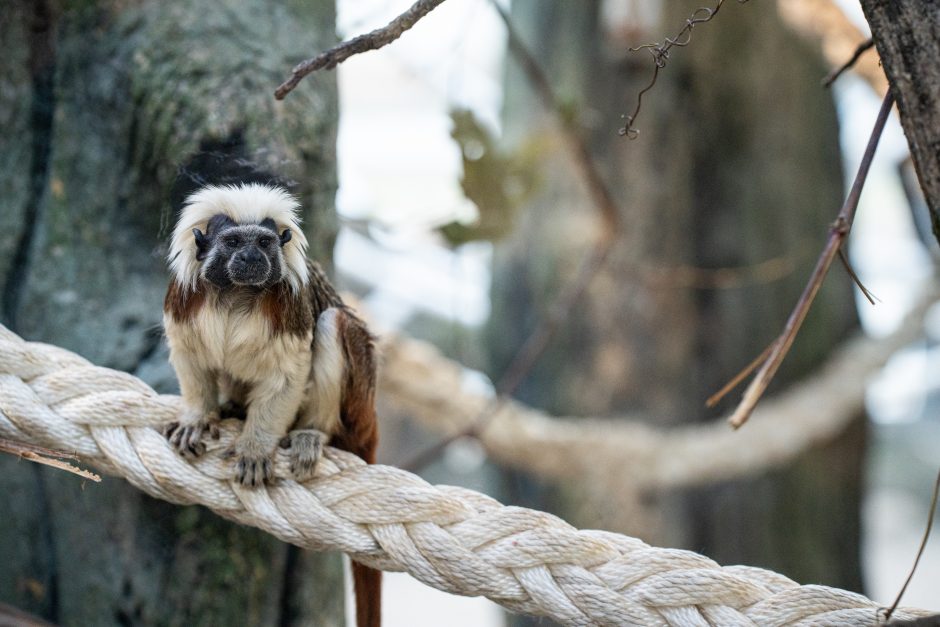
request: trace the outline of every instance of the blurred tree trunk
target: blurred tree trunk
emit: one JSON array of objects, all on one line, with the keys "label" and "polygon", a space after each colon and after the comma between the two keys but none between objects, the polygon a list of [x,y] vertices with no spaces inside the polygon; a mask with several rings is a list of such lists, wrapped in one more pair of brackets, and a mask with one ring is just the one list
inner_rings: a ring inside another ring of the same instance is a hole
[{"label": "blurred tree trunk", "polygon": [[[704,400],[760,352],[779,333],[804,284],[843,198],[837,119],[829,94],[818,87],[825,70],[815,51],[783,27],[771,5],[727,3],[714,21],[696,27],[689,47],[675,48],[655,87],[645,97],[636,125],[642,131],[634,142],[618,136],[621,114],[632,114],[638,92],[649,82],[653,61],[645,51],[629,54],[627,47],[675,36],[697,3],[648,3],[646,20],[609,24],[603,31],[600,1],[522,0],[513,3],[513,19],[560,93],[583,124],[601,171],[621,205],[624,233],[616,250],[517,395],[524,401],[560,415],[619,415],[632,411],[663,424],[711,420],[727,412],[739,396],[735,394],[713,412],[704,409]],[[637,534],[655,543],[688,547],[726,563],[745,563],[775,569],[798,579],[859,589],[859,503],[864,430],[862,418],[837,441],[820,445],[790,469],[682,494],[635,495],[595,494],[575,476],[568,487],[550,492],[532,481],[515,479],[531,505],[569,507],[563,514],[579,522]],[[489,343],[494,375],[499,376],[523,338],[573,273],[599,222],[560,147],[544,157],[549,172],[511,239],[497,246]],[[837,267],[829,278],[778,378],[778,384],[809,374],[855,324],[854,301],[845,273]],[[755,282],[732,289],[690,289],[669,276],[651,281],[648,268],[748,266],[783,255],[794,270],[780,280]],[[506,100],[506,137],[515,146],[538,138],[550,146],[555,128],[518,65],[509,63]]]},{"label": "blurred tree trunk", "polygon": [[[136,373],[166,392],[175,388],[160,330],[162,298],[167,279],[164,242],[173,219],[168,200],[178,165],[203,145],[222,146],[295,180],[303,200],[313,255],[328,255],[334,235],[336,92],[334,73],[313,77],[284,103],[275,103],[272,91],[287,70],[305,55],[334,41],[333,1],[297,2],[214,0],[210,2],[0,0],[0,116],[4,131],[0,137],[0,311],[3,322],[28,339],[46,341],[74,350],[99,364]],[[0,460],[0,556],[0,600],[65,625],[154,624],[343,625],[343,580],[340,556],[316,556],[288,546],[262,532],[228,523],[200,507],[181,508],[148,498],[118,479],[85,486],[71,475],[5,457]]]}]

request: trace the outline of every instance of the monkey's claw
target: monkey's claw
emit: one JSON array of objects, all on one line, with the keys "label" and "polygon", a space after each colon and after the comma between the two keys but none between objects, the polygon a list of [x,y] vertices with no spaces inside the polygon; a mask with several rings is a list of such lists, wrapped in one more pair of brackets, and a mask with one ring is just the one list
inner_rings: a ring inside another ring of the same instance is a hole
[{"label": "monkey's claw", "polygon": [[304,482],[313,479],[317,464],[322,454],[324,434],[315,430],[295,430],[288,435],[290,441],[289,452],[289,465],[291,473],[298,482]]},{"label": "monkey's claw", "polygon": [[265,438],[250,437],[244,432],[235,442],[233,448],[223,454],[223,458],[230,458],[235,460],[234,478],[237,483],[247,487],[258,487],[266,483],[270,484],[274,482],[273,452],[276,447],[276,441]]},{"label": "monkey's claw", "polygon": [[171,445],[183,456],[189,458],[198,457],[205,453],[206,447],[203,441],[203,437],[206,432],[214,439],[219,438],[218,417],[214,411],[205,416],[196,418],[184,415],[181,421],[171,423],[165,429],[164,433]]},{"label": "monkey's claw", "polygon": [[270,457],[250,457],[245,455],[237,456],[235,478],[237,482],[247,487],[259,487],[266,483],[271,483],[273,480],[273,466]]}]

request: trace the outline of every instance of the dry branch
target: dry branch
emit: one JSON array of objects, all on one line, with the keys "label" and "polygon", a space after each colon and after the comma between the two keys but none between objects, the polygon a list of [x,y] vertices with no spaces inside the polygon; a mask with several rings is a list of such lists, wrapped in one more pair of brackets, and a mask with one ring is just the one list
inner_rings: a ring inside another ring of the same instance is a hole
[{"label": "dry branch", "polygon": [[864,53],[874,47],[873,39],[869,39],[860,43],[849,59],[843,64],[831,72],[822,82],[823,86],[829,87],[845,72],[853,67]]},{"label": "dry branch", "polygon": [[923,536],[910,571],[892,605],[887,611],[885,615],[885,622],[889,621],[892,615],[900,603],[918,567],[921,558],[925,550],[933,525],[934,518],[940,494],[940,470],[938,472],[932,492],[932,496],[924,534]]},{"label": "dry branch", "polygon": [[75,466],[63,460],[79,460],[78,456],[66,452],[15,441],[5,438],[0,438],[0,452],[11,454],[23,459],[62,470],[99,483],[101,479],[99,475]]},{"label": "dry branch", "polygon": [[584,255],[574,279],[558,295],[546,314],[540,318],[534,329],[526,338],[496,386],[496,396],[462,432],[448,436],[401,465],[405,469],[416,471],[437,458],[452,441],[465,436],[478,436],[490,423],[535,365],[605,262],[621,234],[620,211],[609,188],[603,179],[590,153],[589,147],[576,123],[565,111],[540,64],[521,39],[504,9],[494,0],[491,4],[502,20],[506,29],[510,53],[520,64],[546,109],[553,113],[559,125],[564,142],[587,188],[590,197],[602,221],[595,243]]},{"label": "dry branch", "polygon": [[444,2],[444,0],[417,0],[410,8],[383,27],[346,41],[294,67],[289,78],[276,88],[275,97],[280,101],[296,87],[303,78],[313,72],[322,69],[332,69],[354,55],[381,48],[393,42],[435,8]]},{"label": "dry branch", "polygon": [[[813,41],[818,41],[827,63],[834,69],[841,67],[867,39],[866,35],[854,24],[834,0],[778,0],[778,9],[781,16],[796,32]],[[867,82],[878,95],[886,94],[888,84],[877,54],[862,55],[852,67],[853,71]]]},{"label": "dry branch", "polygon": [[46,621],[41,618],[10,605],[0,602],[0,627],[54,627],[54,624]]},{"label": "dry branch", "polygon": [[779,337],[774,342],[770,354],[746,390],[740,403],[727,421],[735,428],[739,428],[748,420],[756,405],[766,390],[791,346],[832,264],[851,228],[860,197],[881,135],[894,102],[893,95],[889,92],[884,99],[852,187],[835,221],[830,228],[830,235],[805,288]]}]

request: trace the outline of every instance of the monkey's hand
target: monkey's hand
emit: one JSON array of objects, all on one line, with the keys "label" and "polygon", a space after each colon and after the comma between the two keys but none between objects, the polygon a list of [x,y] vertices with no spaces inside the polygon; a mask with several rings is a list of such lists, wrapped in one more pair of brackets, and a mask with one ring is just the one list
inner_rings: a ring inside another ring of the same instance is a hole
[{"label": "monkey's hand", "polygon": [[276,446],[276,440],[271,447],[271,451],[262,439],[247,437],[244,433],[236,439],[235,446],[224,455],[235,460],[235,481],[247,487],[257,487],[273,481],[273,450]]},{"label": "monkey's hand", "polygon": [[322,454],[323,447],[328,437],[322,432],[312,429],[298,429],[290,432],[282,441],[282,448],[288,448],[290,470],[296,481],[303,482],[313,479],[317,464]]},{"label": "monkey's hand", "polygon": [[200,411],[187,409],[182,414],[179,421],[171,423],[165,428],[165,434],[171,445],[181,454],[185,457],[192,458],[202,455],[205,451],[206,447],[202,440],[204,435],[207,431],[213,439],[219,438],[218,423],[220,419],[217,410],[206,413]]}]

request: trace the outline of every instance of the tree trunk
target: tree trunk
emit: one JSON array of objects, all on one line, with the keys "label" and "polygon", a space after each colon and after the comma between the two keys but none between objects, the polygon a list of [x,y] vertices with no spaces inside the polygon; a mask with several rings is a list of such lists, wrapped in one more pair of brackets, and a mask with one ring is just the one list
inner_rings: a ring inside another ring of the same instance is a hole
[{"label": "tree trunk", "polygon": [[[708,412],[703,401],[774,339],[799,295],[843,198],[836,112],[828,94],[817,87],[825,70],[815,50],[784,28],[770,5],[728,3],[713,21],[696,26],[690,46],[674,49],[635,122],[641,134],[634,142],[617,136],[621,113],[632,114],[637,93],[649,82],[653,64],[647,53],[625,54],[626,47],[674,36],[694,8],[684,3],[661,3],[661,15],[640,32],[612,29],[615,42],[604,44],[599,2],[514,1],[513,19],[564,99],[591,128],[588,133],[596,162],[620,204],[623,232],[618,246],[518,394],[521,400],[559,415],[643,415],[660,424],[712,420],[727,412],[737,396]],[[646,500],[607,493],[596,499],[574,476],[570,486],[530,505],[578,504],[581,510],[563,512],[574,521],[641,535],[653,543],[694,548],[727,563],[745,563],[780,570],[800,580],[860,589],[858,536],[863,424],[861,420],[839,441],[819,446],[793,467],[771,475],[683,494],[648,495]],[[490,335],[493,374],[498,376],[518,344],[574,272],[579,257],[592,241],[596,212],[573,177],[567,155],[556,150],[545,158],[549,173],[511,240],[497,247]],[[830,276],[777,380],[782,383],[807,374],[856,323],[849,282],[838,268]],[[506,123],[508,140],[518,146],[536,136],[551,146],[552,130],[520,69],[510,66],[507,83]],[[720,290],[691,287],[679,281],[676,266],[739,267],[740,287]],[[790,264],[793,271],[772,281],[746,268],[776,258]],[[545,487],[528,481],[515,484],[528,494],[545,494]],[[780,65],[780,54],[786,54],[785,71],[767,71]]]},{"label": "tree trunk", "polygon": [[[4,323],[28,339],[59,344],[99,364],[136,373],[162,391],[176,391],[160,329],[163,294],[168,277],[164,243],[174,218],[168,204],[178,165],[203,145],[237,153],[298,182],[313,256],[326,257],[334,236],[336,91],[334,74],[313,77],[284,103],[274,102],[273,89],[296,61],[334,41],[334,4],[329,0],[307,3],[258,0],[169,1],[56,3],[49,0],[1,0],[0,115],[5,132],[0,137],[0,311]],[[343,580],[340,556],[316,556],[288,546],[262,532],[229,523],[199,507],[177,507],[145,497],[120,479],[85,486],[72,475],[4,457],[0,462],[0,518],[4,523],[0,541],[0,600],[64,625],[153,624],[343,624]]]},{"label": "tree trunk", "polygon": [[897,0],[889,2],[862,0],[861,4],[871,28],[874,40],[898,104],[901,122],[906,135],[920,183],[930,210],[934,234],[940,242],[940,64],[936,63],[940,55],[940,4],[933,0]]}]

